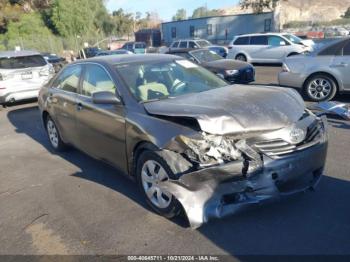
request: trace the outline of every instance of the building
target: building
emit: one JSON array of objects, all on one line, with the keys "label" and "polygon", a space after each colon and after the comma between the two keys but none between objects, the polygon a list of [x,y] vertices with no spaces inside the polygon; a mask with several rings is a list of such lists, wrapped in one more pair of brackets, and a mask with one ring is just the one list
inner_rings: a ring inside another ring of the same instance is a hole
[{"label": "building", "polygon": [[161,34],[160,30],[156,29],[142,29],[136,32],[135,33],[135,41],[138,42],[144,42],[149,46],[153,47],[157,47],[161,46]]},{"label": "building", "polygon": [[246,14],[236,15],[216,16],[192,19],[162,23],[161,25],[162,37],[164,44],[168,45],[172,42],[177,39],[200,38],[206,39],[217,44],[227,44],[234,36],[243,34],[252,33],[270,32],[275,31],[274,12],[267,12],[260,14]]}]

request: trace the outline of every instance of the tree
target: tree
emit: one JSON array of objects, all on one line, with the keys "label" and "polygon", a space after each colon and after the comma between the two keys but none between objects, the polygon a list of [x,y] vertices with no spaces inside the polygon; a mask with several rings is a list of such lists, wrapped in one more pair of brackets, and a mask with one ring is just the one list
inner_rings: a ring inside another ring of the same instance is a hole
[{"label": "tree", "polygon": [[84,35],[95,34],[99,32],[98,28],[95,26],[100,22],[96,22],[96,18],[99,13],[101,9],[105,8],[102,0],[57,0],[53,3],[51,20],[57,31],[60,35],[65,37],[79,35]]},{"label": "tree", "polygon": [[277,6],[279,2],[284,1],[288,1],[286,0],[240,0],[240,3],[239,3],[242,9],[245,9],[252,8],[253,12],[256,13],[262,13],[265,9],[274,10]]},{"label": "tree", "polygon": [[222,11],[217,9],[211,9],[211,10],[206,7],[207,6],[201,6],[203,7],[199,7],[194,10],[191,18],[197,18],[213,16],[217,16],[222,15]]},{"label": "tree", "polygon": [[115,30],[114,31],[117,36],[121,37],[125,35],[128,35],[133,32],[134,28],[134,23],[133,14],[129,13],[125,13],[123,9],[121,8],[112,12],[112,19]]},{"label": "tree", "polygon": [[178,9],[176,13],[172,18],[173,21],[185,20],[187,17],[186,10],[182,8],[183,9]]},{"label": "tree", "polygon": [[350,6],[342,17],[345,18],[350,18]]}]

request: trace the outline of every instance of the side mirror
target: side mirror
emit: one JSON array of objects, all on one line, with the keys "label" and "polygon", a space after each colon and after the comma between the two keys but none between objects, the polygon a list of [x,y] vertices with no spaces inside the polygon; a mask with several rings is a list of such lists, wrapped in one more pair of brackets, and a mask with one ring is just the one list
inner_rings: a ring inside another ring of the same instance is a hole
[{"label": "side mirror", "polygon": [[92,94],[92,100],[94,104],[120,104],[121,102],[119,98],[113,93],[108,91],[99,91],[101,92],[96,92]]},{"label": "side mirror", "polygon": [[280,41],[280,46],[286,46],[286,42],[284,41]]}]

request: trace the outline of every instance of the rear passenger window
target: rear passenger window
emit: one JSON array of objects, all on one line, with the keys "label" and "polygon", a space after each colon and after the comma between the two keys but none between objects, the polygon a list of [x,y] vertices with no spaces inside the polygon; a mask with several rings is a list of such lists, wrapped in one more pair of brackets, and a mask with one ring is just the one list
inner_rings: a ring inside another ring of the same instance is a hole
[{"label": "rear passenger window", "polygon": [[250,42],[251,45],[268,45],[268,40],[267,36],[252,36]]},{"label": "rear passenger window", "polygon": [[180,44],[179,48],[187,48],[187,41],[181,41]]},{"label": "rear passenger window", "polygon": [[345,44],[345,41],[341,41],[334,44],[332,44],[324,49],[320,52],[319,51],[318,56],[341,56],[342,54],[342,50]]},{"label": "rear passenger window", "polygon": [[116,90],[114,83],[111,79],[107,73],[101,66],[95,65],[87,65],[86,68],[83,80],[82,94],[86,96],[91,96],[94,92],[107,91],[114,93],[115,93],[115,88]]},{"label": "rear passenger window", "polygon": [[249,37],[241,37],[237,39],[234,43],[234,45],[249,45]]},{"label": "rear passenger window", "polygon": [[64,91],[76,93],[79,85],[79,81],[82,70],[82,67],[79,65],[72,65],[74,66],[69,66],[65,69],[63,71],[58,77],[55,81],[53,86],[56,88],[64,90]]}]

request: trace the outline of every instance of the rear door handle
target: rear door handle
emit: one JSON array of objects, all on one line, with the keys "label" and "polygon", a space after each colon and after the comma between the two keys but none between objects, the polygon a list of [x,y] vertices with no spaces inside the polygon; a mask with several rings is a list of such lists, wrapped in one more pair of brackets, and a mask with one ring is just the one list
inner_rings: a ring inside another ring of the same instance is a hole
[{"label": "rear door handle", "polygon": [[77,109],[77,111],[81,111],[83,108],[83,107],[82,103],[78,103],[76,107]]}]

